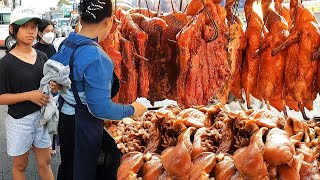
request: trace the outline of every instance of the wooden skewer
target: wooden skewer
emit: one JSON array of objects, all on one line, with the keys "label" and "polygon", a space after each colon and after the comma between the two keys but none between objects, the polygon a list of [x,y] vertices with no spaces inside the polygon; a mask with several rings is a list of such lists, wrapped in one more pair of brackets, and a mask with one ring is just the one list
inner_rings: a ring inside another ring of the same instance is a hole
[{"label": "wooden skewer", "polygon": [[177,41],[169,39],[166,40],[173,43],[177,43]]},{"label": "wooden skewer", "polygon": [[127,83],[127,82],[119,79],[120,82]]},{"label": "wooden skewer", "polygon": [[150,61],[146,58],[141,56],[136,53],[133,53],[133,56],[136,58],[143,59],[141,60]]}]

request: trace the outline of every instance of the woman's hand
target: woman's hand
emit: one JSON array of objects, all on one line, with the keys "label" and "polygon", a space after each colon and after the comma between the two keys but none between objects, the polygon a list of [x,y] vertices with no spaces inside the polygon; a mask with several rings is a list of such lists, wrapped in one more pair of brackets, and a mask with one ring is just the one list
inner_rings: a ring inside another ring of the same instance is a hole
[{"label": "woman's hand", "polygon": [[134,108],[134,115],[132,116],[138,117],[142,116],[147,110],[147,108],[143,105],[140,103],[136,101],[131,104]]},{"label": "woman's hand", "polygon": [[49,99],[50,97],[48,95],[44,94],[39,90],[35,90],[28,92],[27,96],[28,100],[42,107],[43,106],[47,105],[48,101],[49,103]]},{"label": "woman's hand", "polygon": [[56,83],[57,82],[51,81],[50,80],[50,85],[51,93],[54,93],[58,92],[59,89],[60,91],[61,85]]}]

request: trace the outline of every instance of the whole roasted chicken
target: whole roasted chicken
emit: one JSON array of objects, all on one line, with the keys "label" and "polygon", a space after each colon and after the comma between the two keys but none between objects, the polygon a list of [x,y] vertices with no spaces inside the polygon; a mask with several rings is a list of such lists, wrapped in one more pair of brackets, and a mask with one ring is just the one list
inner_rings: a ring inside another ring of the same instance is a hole
[{"label": "whole roasted chicken", "polygon": [[[260,57],[261,55],[260,64],[257,85],[262,97],[266,101],[267,105],[271,105],[281,112],[283,110],[285,113],[285,106],[283,94],[284,77],[285,63],[286,52],[283,51],[275,56],[271,56],[271,51],[285,40],[289,34],[287,23],[285,19],[283,18],[270,7],[271,1],[269,0],[262,0],[262,5],[264,20],[268,30],[268,32],[259,49],[255,57],[258,53]],[[270,106],[268,107],[270,110]]]},{"label": "whole roasted chicken", "polygon": [[291,26],[291,20],[290,13],[289,9],[282,4],[283,2],[283,0],[274,0],[274,8],[276,12],[286,20],[288,24],[288,27],[290,30]]},{"label": "whole roasted chicken", "polygon": [[265,32],[263,22],[259,15],[254,11],[252,7],[255,0],[246,0],[244,9],[247,22],[247,28],[245,33],[247,40],[247,47],[245,50],[245,55],[242,72],[242,83],[246,96],[247,107],[250,108],[250,94],[256,98],[262,101],[262,98],[258,88],[257,87],[257,80],[259,69],[260,60],[260,56],[252,56],[260,46],[265,36]]},{"label": "whole roasted chicken", "polygon": [[230,31],[228,45],[228,58],[231,75],[224,87],[218,92],[217,96],[222,103],[227,103],[228,99],[229,91],[240,100],[243,101],[242,92],[241,74],[241,70],[243,59],[243,52],[247,45],[245,34],[243,28],[243,23],[241,19],[237,16],[235,14],[232,10],[238,0],[227,0],[225,7],[227,15],[228,24]]},{"label": "whole roasted chicken", "polygon": [[[313,108],[313,102],[316,97],[317,92],[315,80],[316,79],[317,67],[318,66],[316,61],[312,61],[313,52],[319,47],[320,43],[320,33],[318,25],[315,20],[315,16],[300,3],[296,0],[292,0],[290,3],[290,15],[291,13],[293,27],[287,39],[272,51],[274,55],[292,45],[296,48],[294,52],[296,56],[290,58],[295,58],[288,61],[288,65],[285,72],[290,74],[285,76],[291,76],[286,79],[286,86],[287,92],[294,100],[298,102],[299,108],[303,115],[304,119],[308,119],[304,111],[304,107],[310,110],[314,109]],[[288,50],[288,54],[290,53]]]}]

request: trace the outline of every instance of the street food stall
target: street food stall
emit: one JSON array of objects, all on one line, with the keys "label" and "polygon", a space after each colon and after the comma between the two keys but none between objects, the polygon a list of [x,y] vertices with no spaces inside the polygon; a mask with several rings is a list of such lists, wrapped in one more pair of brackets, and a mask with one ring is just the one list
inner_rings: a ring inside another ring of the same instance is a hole
[{"label": "street food stall", "polygon": [[[306,113],[318,108],[316,100],[320,87],[320,34],[319,25],[313,13],[302,5],[298,0],[291,0],[288,8],[283,4],[282,0],[263,0],[258,3],[254,0],[239,1],[235,0],[226,0],[222,5],[221,0],[161,1],[143,1],[139,0],[115,7],[115,16],[119,26],[100,44],[114,62],[114,71],[120,79],[120,92],[113,100],[120,103],[131,103],[139,97],[146,97],[152,103],[166,99],[175,100],[178,105],[169,105],[157,110],[148,111],[140,118],[126,118],[117,123],[109,123],[106,127],[115,140],[123,155],[118,172],[118,179],[237,179],[320,179],[319,164],[320,142],[320,122]],[[236,110],[230,106],[232,98],[240,105]],[[244,6],[244,18],[239,18],[239,6]],[[254,107],[253,100],[264,103],[263,108]]]}]

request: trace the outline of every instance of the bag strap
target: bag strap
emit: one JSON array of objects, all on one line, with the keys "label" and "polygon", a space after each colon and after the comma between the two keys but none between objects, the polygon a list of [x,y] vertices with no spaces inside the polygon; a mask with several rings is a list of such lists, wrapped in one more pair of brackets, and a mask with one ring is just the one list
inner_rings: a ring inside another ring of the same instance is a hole
[{"label": "bag strap", "polygon": [[69,63],[70,73],[69,77],[72,82],[71,84],[71,88],[75,98],[77,104],[81,104],[82,103],[79,96],[78,92],[76,88],[76,86],[74,82],[74,68],[75,52],[78,47],[88,45],[95,46],[99,46],[99,44],[93,41],[84,42],[79,44],[76,44],[75,42],[68,40],[67,39],[64,43],[64,45],[73,49],[72,54],[71,54]]}]

